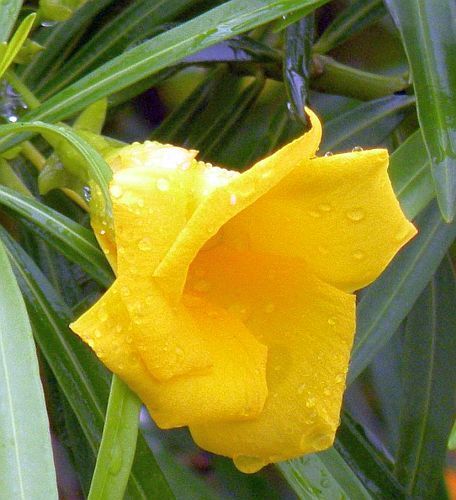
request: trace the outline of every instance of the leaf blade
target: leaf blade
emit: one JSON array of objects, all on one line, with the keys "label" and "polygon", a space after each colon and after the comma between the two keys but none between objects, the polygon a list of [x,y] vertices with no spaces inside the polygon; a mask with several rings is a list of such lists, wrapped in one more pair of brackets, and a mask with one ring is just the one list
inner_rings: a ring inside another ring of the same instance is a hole
[{"label": "leaf blade", "polygon": [[0,410],[0,428],[2,439],[0,450],[0,488],[5,498],[18,498],[24,500],[31,498],[58,498],[49,427],[42,386],[40,380],[38,364],[32,333],[24,302],[12,271],[5,249],[0,241],[0,275],[2,279],[0,290]]}]

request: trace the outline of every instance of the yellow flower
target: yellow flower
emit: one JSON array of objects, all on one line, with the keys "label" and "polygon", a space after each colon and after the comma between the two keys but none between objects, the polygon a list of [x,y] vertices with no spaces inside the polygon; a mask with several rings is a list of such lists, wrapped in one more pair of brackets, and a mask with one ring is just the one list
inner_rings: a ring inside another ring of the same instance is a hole
[{"label": "yellow flower", "polygon": [[196,443],[206,450],[231,457],[240,470],[252,473],[266,464],[325,449],[332,444],[338,423],[355,326],[355,296],[351,293],[375,280],[402,245],[417,233],[413,225],[406,220],[393,193],[387,173],[388,151],[378,149],[314,158],[322,135],[318,118],[309,111],[312,124],[310,131],[241,174],[195,161],[196,151],[150,142],[123,147],[108,160],[115,174],[110,189],[113,205],[115,246],[98,232],[105,251],[117,252],[117,280],[104,296],[71,326],[94,350],[100,359],[138,394],[159,426],[165,428],[188,426]]}]

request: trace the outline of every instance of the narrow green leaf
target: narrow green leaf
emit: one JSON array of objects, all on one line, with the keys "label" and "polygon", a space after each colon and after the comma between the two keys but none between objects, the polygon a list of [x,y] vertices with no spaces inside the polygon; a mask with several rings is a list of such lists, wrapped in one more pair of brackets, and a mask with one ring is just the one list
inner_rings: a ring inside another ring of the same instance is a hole
[{"label": "narrow green leaf", "polygon": [[[102,439],[98,453],[96,464],[89,493],[88,500],[123,500],[134,456],[138,432],[139,415],[141,403],[138,398],[118,377],[113,375]],[[174,498],[170,496],[163,498]]]},{"label": "narrow green leaf", "polygon": [[0,0],[0,42],[6,42],[9,38],[18,16],[22,5],[22,0]]},{"label": "narrow green leaf", "polygon": [[46,47],[31,63],[24,67],[20,74],[24,83],[34,90],[36,82],[40,82],[46,78],[55,76],[55,68],[60,66],[62,62],[68,54],[68,48],[83,34],[85,29],[92,19],[103,9],[115,0],[98,0],[86,2],[70,19],[51,28],[47,27],[41,29],[38,33],[36,39]]},{"label": "narrow green leaf", "polygon": [[[92,451],[95,456],[101,439],[109,387],[107,371],[96,359],[92,352],[67,328],[72,318],[71,312],[58,296],[36,265],[18,244],[0,226],[0,238],[4,243],[26,301],[36,340],[79,422]],[[144,439],[140,436],[137,444],[135,458],[126,496],[128,500],[157,500],[169,497],[169,487]]]},{"label": "narrow green leaf", "polygon": [[318,53],[324,54],[331,50],[380,19],[387,13],[384,6],[382,0],[357,0],[353,2],[337,16],[325,30],[323,34],[314,45],[313,50]]},{"label": "narrow green leaf", "polygon": [[456,378],[454,374],[454,362],[456,358],[456,344],[454,335],[456,331],[456,284],[454,272],[450,259],[446,257],[413,308],[407,320],[403,349],[403,377],[404,391],[400,421],[400,437],[395,470],[398,478],[406,487],[408,498],[438,498],[437,492],[442,478],[448,438],[453,421],[456,404]]},{"label": "narrow green leaf", "polygon": [[0,77],[4,74],[19,52],[25,41],[31,29],[37,15],[33,13],[27,16],[22,22],[7,45],[6,49],[0,61]]},{"label": "narrow green leaf", "polygon": [[456,222],[449,225],[443,221],[436,203],[432,202],[420,215],[416,220],[416,224],[419,230],[418,235],[401,251],[378,279],[363,292],[357,311],[357,333],[351,359],[348,382],[352,383],[367,366],[376,354],[395,332],[433,275],[456,235]]},{"label": "narrow green leaf", "polygon": [[278,464],[277,466],[294,490],[299,498],[311,500],[318,499],[339,499],[343,498],[364,500],[368,500],[372,498],[363,485],[355,475],[336,449],[330,448],[328,450]]},{"label": "narrow green leaf", "polygon": [[113,280],[113,275],[102,252],[99,248],[92,232],[56,211],[39,202],[35,201],[32,197],[26,196],[6,187],[0,186],[0,204],[32,224],[31,229],[38,235],[73,262],[79,264],[83,270],[98,283],[105,287],[109,287]]},{"label": "narrow green leaf", "polygon": [[315,29],[315,16],[311,14],[288,26],[285,31],[285,49],[283,67],[284,82],[289,101],[290,109],[293,116],[299,120],[305,125],[307,125],[307,117],[304,109],[307,101],[309,88],[311,55]]},{"label": "narrow green leaf", "polygon": [[97,101],[86,108],[78,117],[73,124],[73,128],[76,130],[87,130],[93,133],[97,134],[101,134],[102,129],[105,121],[107,109],[107,100],[108,99],[104,98],[99,101]]},{"label": "narrow green leaf", "polygon": [[[400,483],[396,479],[393,473],[392,464],[387,461],[383,454],[378,451],[368,439],[362,427],[353,418],[347,411],[343,411],[341,419],[341,424],[338,430],[335,447],[351,469],[369,492],[373,498],[382,498],[395,499],[404,498],[404,491]],[[358,498],[354,497],[349,495],[348,498]]]},{"label": "narrow green leaf", "polygon": [[322,143],[320,147],[321,152],[344,150],[350,149],[357,146],[376,146],[390,134],[403,118],[403,111],[412,105],[414,101],[412,97],[404,96],[390,96],[358,105],[353,109],[334,118],[327,122],[324,127],[324,134]]},{"label": "narrow green leaf", "polygon": [[159,25],[172,19],[185,9],[190,7],[197,0],[163,0],[152,2],[148,0],[136,0],[95,33],[74,56],[67,60],[55,78],[48,80],[46,85],[38,85],[37,90],[40,97],[45,98],[64,88],[96,67],[120,54],[130,45],[136,42],[139,37],[142,41],[154,33]]},{"label": "narrow green leaf", "polygon": [[53,499],[58,498],[49,427],[42,385],[40,379],[38,364],[31,328],[24,302],[12,271],[5,249],[0,241],[0,276],[1,280],[0,295],[0,433],[1,437],[0,454],[0,491],[3,498],[27,500],[34,498]]},{"label": "narrow green leaf", "polygon": [[455,1],[429,0],[384,0],[400,32],[411,69],[417,101],[418,116],[431,162],[437,197],[442,214],[446,221],[451,222],[456,212],[456,61],[454,55],[456,51],[456,5]]},{"label": "narrow green leaf", "polygon": [[[111,213],[111,201],[108,189],[108,185],[112,175],[111,169],[100,155],[88,142],[83,139],[69,127],[49,124],[42,122],[37,122],[23,123],[18,123],[0,126],[0,137],[14,133],[23,136],[22,132],[37,132],[43,134],[48,134],[59,141],[63,140],[68,143],[72,151],[76,152],[76,156],[71,158],[70,163],[77,163],[72,168],[71,172],[77,175],[85,174],[86,178],[91,179],[96,183],[103,197],[104,204],[104,208],[108,217]],[[63,150],[62,152],[69,154],[70,150]],[[84,169],[83,173],[78,168]],[[65,166],[69,168],[70,164]]]},{"label": "narrow green leaf", "polygon": [[408,218],[413,219],[424,209],[435,195],[430,168],[430,163],[420,129],[414,133],[402,144],[394,152],[391,156],[389,169],[388,171],[395,193],[399,200],[402,208]]},{"label": "narrow green leaf", "polygon": [[174,64],[189,55],[238,34],[245,32],[279,17],[303,8],[311,12],[330,0],[252,0],[248,2],[241,0],[231,0],[177,27],[151,39],[113,59],[52,97],[38,108],[23,117],[28,120],[45,119],[52,122],[68,117],[95,101],[120,90],[153,74],[162,69]]},{"label": "narrow green leaf", "polygon": [[456,448],[456,420],[455,423],[453,425],[448,443],[448,448],[451,450],[455,450]]}]

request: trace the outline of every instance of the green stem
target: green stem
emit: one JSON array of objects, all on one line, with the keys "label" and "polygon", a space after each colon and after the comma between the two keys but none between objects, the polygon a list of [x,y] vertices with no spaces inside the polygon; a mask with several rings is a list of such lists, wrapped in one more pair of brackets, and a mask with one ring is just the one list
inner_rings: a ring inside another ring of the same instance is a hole
[{"label": "green stem", "polygon": [[406,89],[410,86],[410,82],[406,76],[385,76],[357,69],[338,62],[330,57],[316,54],[313,57],[313,63],[311,83],[311,88],[326,92],[353,97],[358,99],[369,100],[386,96]]},{"label": "green stem", "polygon": [[88,500],[122,500],[127,486],[135,453],[138,430],[139,415],[141,403],[137,396],[115,375],[113,374],[103,434],[89,493]]},{"label": "green stem", "polygon": [[35,96],[21,80],[10,68],[5,74],[5,78],[15,91],[20,94],[22,98],[25,103],[30,109],[34,109],[38,107],[41,103]]}]

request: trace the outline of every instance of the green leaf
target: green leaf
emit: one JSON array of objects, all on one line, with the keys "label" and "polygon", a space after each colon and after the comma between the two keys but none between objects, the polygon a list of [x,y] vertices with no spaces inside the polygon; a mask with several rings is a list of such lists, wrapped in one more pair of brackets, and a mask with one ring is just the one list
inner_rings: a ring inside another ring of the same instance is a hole
[{"label": "green leaf", "polygon": [[23,2],[20,0],[0,0],[0,43],[5,42],[9,39],[10,34],[13,29],[20,11]]},{"label": "green leaf", "polygon": [[[35,339],[77,418],[93,453],[96,454],[101,438],[108,394],[108,375],[106,370],[96,359],[88,347],[69,330],[68,325],[72,318],[71,313],[36,265],[18,244],[0,226],[0,236],[7,250],[28,308],[35,335]],[[134,464],[127,491],[126,499],[143,500],[166,498],[169,496],[169,487],[144,439],[140,436],[137,444]]]},{"label": "green leaf", "polygon": [[1,438],[0,455],[0,485],[1,495],[5,498],[27,500],[34,498],[58,499],[49,426],[44,397],[32,333],[24,302],[14,276],[4,248],[0,241],[0,275],[1,279],[0,296],[0,431]]},{"label": "green leaf", "polygon": [[[367,438],[363,429],[346,410],[341,415],[341,424],[337,432],[335,447],[351,469],[374,498],[382,498],[395,499],[404,498],[404,492],[402,486],[396,479],[393,473],[392,466],[386,459],[373,445]],[[348,498],[358,498],[355,496],[348,496]]]},{"label": "green leaf", "polygon": [[4,74],[19,52],[25,41],[31,29],[36,17],[36,14],[30,14],[24,19],[16,31],[11,39],[8,43],[5,51],[0,59],[0,77]]},{"label": "green leaf", "polygon": [[456,5],[454,1],[432,0],[384,0],[400,32],[411,69],[417,101],[418,116],[432,166],[432,172],[436,188],[437,197],[443,217],[448,222],[452,221],[456,211],[456,64],[454,55],[456,51]]},{"label": "green leaf", "polygon": [[329,0],[264,0],[252,0],[247,3],[243,0],[231,0],[175,28],[153,38],[111,60],[51,98],[36,109],[23,117],[28,120],[45,119],[52,122],[68,117],[95,101],[120,90],[153,74],[179,61],[189,55],[238,34],[245,32],[279,17],[303,8],[311,12]]},{"label": "green leaf", "polygon": [[390,159],[390,164],[388,172],[396,195],[407,218],[414,219],[428,204],[435,195],[430,168],[430,163],[420,129],[414,133],[402,144],[395,150]]},{"label": "green leaf", "polygon": [[357,332],[351,358],[348,383],[352,383],[367,366],[376,354],[388,341],[410,311],[418,297],[432,277],[445,254],[456,236],[456,222],[449,225],[443,221],[436,203],[432,202],[417,219],[418,235],[401,251],[378,279],[362,293],[361,299],[357,308]]},{"label": "green leaf", "polygon": [[372,498],[363,485],[355,475],[336,449],[331,448],[322,452],[299,458],[278,464],[277,467],[281,471],[300,499],[340,499],[344,498],[362,500],[367,500]]},{"label": "green leaf", "polygon": [[83,32],[92,19],[103,9],[115,0],[98,0],[85,3],[69,20],[59,24],[51,29],[47,27],[39,31],[37,37],[39,42],[45,46],[44,51],[39,54],[33,61],[24,68],[20,74],[24,84],[34,89],[36,83],[55,76],[55,68],[60,66],[62,61],[68,54],[68,50]]},{"label": "green leaf", "polygon": [[304,109],[307,101],[309,88],[311,55],[315,29],[315,16],[311,14],[288,26],[285,31],[285,50],[283,68],[284,82],[290,105],[290,110],[293,116],[307,126],[307,117]]},{"label": "green leaf", "polygon": [[36,201],[31,197],[22,195],[9,188],[0,186],[0,204],[32,224],[31,229],[42,238],[71,261],[80,265],[84,271],[100,284],[107,288],[113,282],[113,275],[102,252],[99,248],[92,232],[56,211]]},{"label": "green leaf", "polygon": [[403,111],[415,103],[413,97],[405,96],[390,96],[365,103],[359,105],[353,109],[336,117],[325,123],[323,140],[319,150],[323,152],[345,150],[358,146],[376,146],[390,134],[403,118]]},{"label": "green leaf", "polygon": [[353,2],[337,16],[325,30],[313,47],[314,52],[322,54],[326,53],[344,42],[353,36],[371,25],[383,17],[386,13],[382,0],[357,0]]},{"label": "green leaf", "polygon": [[108,99],[104,98],[99,101],[97,101],[86,108],[78,117],[73,124],[73,128],[76,130],[86,130],[96,134],[101,134],[102,129],[106,118],[107,106],[107,100]]},{"label": "green leaf", "polygon": [[[113,375],[102,439],[98,453],[96,464],[89,493],[88,500],[100,500],[104,499],[115,500],[122,500],[124,495],[130,473],[134,455],[138,433],[139,414],[141,406],[141,402],[138,398],[118,377]],[[174,498],[170,494],[167,498]]]},{"label": "green leaf", "polygon": [[453,421],[456,404],[456,378],[454,374],[454,362],[456,358],[456,344],[454,334],[456,330],[456,284],[454,272],[450,259],[446,257],[413,308],[407,320],[402,356],[404,393],[400,419],[400,437],[395,469],[398,478],[406,487],[408,498],[436,498],[444,467],[448,437]]},{"label": "green leaf", "polygon": [[90,38],[75,55],[68,59],[58,73],[56,77],[48,80],[46,86],[38,85],[37,89],[39,96],[45,98],[64,88],[96,67],[122,53],[128,46],[134,44],[140,37],[142,41],[156,32],[158,25],[171,20],[185,9],[190,7],[197,0],[171,0],[155,2],[148,0],[137,0],[97,31],[95,35]]},{"label": "green leaf", "polygon": [[[110,168],[101,156],[88,142],[81,138],[78,134],[68,127],[48,124],[43,122],[31,122],[29,123],[18,123],[0,126],[0,137],[13,133],[21,135],[22,132],[35,132],[47,134],[53,139],[57,141],[65,141],[61,146],[59,153],[63,153],[69,156],[67,165],[65,165],[68,169],[72,165],[70,172],[81,177],[85,177],[94,181],[100,190],[103,198],[104,208],[107,218],[110,218],[111,212],[111,201],[108,189],[108,185],[113,173]],[[73,150],[77,155],[69,155]],[[70,148],[65,147],[68,143]],[[64,162],[64,157],[60,159]]]},{"label": "green leaf", "polygon": [[451,450],[455,450],[456,448],[456,420],[455,423],[453,425],[448,443],[448,448]]}]

